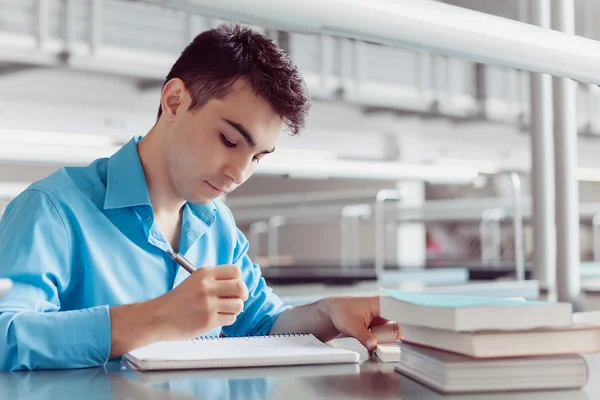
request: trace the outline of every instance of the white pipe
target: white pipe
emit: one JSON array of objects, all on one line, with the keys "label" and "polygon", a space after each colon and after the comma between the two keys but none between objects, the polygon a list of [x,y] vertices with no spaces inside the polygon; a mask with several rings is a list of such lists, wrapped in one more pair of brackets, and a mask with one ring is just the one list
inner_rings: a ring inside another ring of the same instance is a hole
[{"label": "white pipe", "polygon": [[348,204],[336,205],[314,205],[299,207],[280,207],[274,208],[270,207],[245,209],[233,209],[232,211],[238,223],[245,223],[263,220],[267,220],[273,216],[278,215],[287,219],[293,219],[295,224],[322,224],[337,223],[342,209]]},{"label": "white pipe", "polygon": [[[458,199],[446,200],[429,200],[421,206],[409,206],[389,203],[384,206],[384,221],[389,222],[394,221],[399,223],[418,222],[455,222],[480,221],[482,213],[487,209],[495,208],[504,210],[503,220],[516,219],[514,208],[514,197],[499,197],[497,198]],[[282,206],[274,208],[269,206],[244,208],[231,208],[237,221],[243,223],[249,223],[262,220],[267,220],[274,215],[280,215],[288,219],[294,219],[294,224],[304,223],[308,224],[323,223],[337,223],[341,211],[349,202],[344,203],[318,204],[303,205],[299,207],[287,206]],[[595,215],[600,213],[600,203],[582,203],[579,207],[579,217],[581,221],[592,221]],[[532,205],[531,198],[525,197],[521,200],[522,215],[523,219],[530,222],[532,215]]]},{"label": "white pipe", "polygon": [[430,96],[431,90],[429,86],[429,79],[431,75],[432,61],[432,56],[425,52],[419,52],[417,55],[417,67],[415,70],[415,80],[418,84],[419,93],[422,97],[424,101],[430,101]]},{"label": "white pipe", "polygon": [[37,15],[36,13],[37,21],[37,44],[40,49],[44,49],[48,36],[48,32],[49,24],[48,22],[49,18],[49,14],[48,10],[49,2],[46,0],[38,0],[37,5]]},{"label": "white pipe", "polygon": [[383,180],[405,180],[426,181],[432,183],[453,183],[460,184],[470,183],[479,175],[476,168],[452,168],[428,165],[412,165],[393,162],[334,160],[321,160],[285,159],[274,157],[263,159],[256,171],[255,175],[280,176],[285,176],[293,178],[319,178],[323,179],[336,178],[368,179]]},{"label": "white pipe", "polygon": [[382,189],[377,194],[375,200],[374,212],[375,226],[375,267],[376,275],[378,278],[382,277],[385,269],[386,252],[385,249],[386,234],[385,223],[384,203],[389,200],[398,202],[402,200],[402,191],[398,189]]},{"label": "white pipe", "polygon": [[73,49],[75,40],[76,38],[75,34],[76,20],[77,17],[76,12],[76,0],[65,0],[65,10],[64,33],[64,38],[65,46],[68,53]]},{"label": "white pipe", "polygon": [[600,43],[585,38],[553,31],[524,23],[431,0],[366,1],[362,0],[255,0],[251,1],[229,0],[195,0],[191,1],[175,0],[155,0],[154,3],[189,9],[204,15],[210,15],[263,26],[294,31],[317,32],[400,47],[463,58],[482,63],[500,65],[574,79],[586,83],[600,84]]},{"label": "white pipe", "polygon": [[[482,212],[489,208],[503,208],[506,214],[512,216],[513,199],[509,197],[498,197],[496,198],[458,199],[442,200],[429,200],[421,206],[412,206],[396,204],[392,207],[388,203],[382,207],[382,216],[386,221],[411,222],[442,221],[456,221],[479,220]],[[262,207],[231,207],[237,222],[251,222],[261,220],[266,220],[275,215],[279,215],[286,218],[302,219],[308,221],[331,221],[331,217],[338,217],[344,207],[349,204],[347,200],[342,203],[315,204],[279,206],[275,208],[269,204]],[[588,208],[595,213],[600,209],[600,204],[593,204]],[[387,189],[394,193],[398,189]],[[399,207],[403,214],[398,215]],[[525,198],[527,207],[530,202]]]},{"label": "white pipe", "polygon": [[521,181],[519,175],[513,172],[510,175],[512,185],[513,203],[513,210],[514,214],[513,219],[514,245],[515,266],[516,280],[525,280],[525,265],[524,242],[523,225],[522,194]]},{"label": "white pipe", "polygon": [[373,199],[379,189],[353,189],[330,191],[322,191],[301,193],[287,193],[263,195],[230,196],[225,203],[231,208],[254,207],[282,205],[291,205],[296,206],[300,203],[321,203],[337,201],[347,201],[361,199]]},{"label": "white pipe", "polygon": [[[532,191],[533,244],[533,275],[535,279],[543,283],[547,289],[549,299],[556,299],[556,292],[555,226],[554,205],[554,154],[553,131],[552,77],[546,74],[530,73],[531,123]],[[530,0],[530,23],[549,29],[551,23],[551,7],[550,0]]]},{"label": "white pipe", "polygon": [[340,260],[342,269],[348,269],[351,263],[348,255],[349,251],[348,251],[350,240],[351,235],[349,231],[348,222],[347,218],[342,217],[339,222],[340,234]]},{"label": "white pipe", "polygon": [[479,228],[481,251],[481,261],[483,265],[489,265],[495,263],[499,263],[501,260],[501,227],[500,222],[505,216],[504,209],[487,209],[482,213]]},{"label": "white pipe", "polygon": [[264,221],[257,221],[249,225],[249,233],[248,237],[249,245],[248,253],[251,258],[255,258],[260,256],[261,245],[260,244],[260,234],[268,233],[269,225]]},{"label": "white pipe", "polygon": [[600,261],[600,213],[597,214],[592,217],[592,232],[593,254],[593,261]]},{"label": "white pipe", "polygon": [[[595,99],[597,96],[597,91],[598,87],[594,85],[588,85],[586,95],[586,103],[585,107],[586,111],[588,133],[593,133],[594,129],[595,110],[596,108]],[[598,0],[584,0],[583,8],[584,12],[584,36],[590,39],[595,39],[595,32],[594,28],[595,24],[595,17],[594,10],[595,12],[594,2]]]},{"label": "white pipe", "polygon": [[[555,77],[553,81],[554,101],[554,130],[556,201],[556,238],[557,260],[557,293],[559,301],[570,302],[579,307],[579,297],[581,293],[580,278],[580,257],[578,183],[576,174],[577,166],[577,108],[576,83],[570,80]],[[552,22],[553,28],[563,32],[574,33],[574,0],[554,0],[552,4]]]},{"label": "white pipe", "polygon": [[102,32],[103,24],[103,10],[104,2],[101,0],[92,0],[91,4],[90,17],[90,43],[92,54],[96,54],[101,46],[102,42],[103,30]]},{"label": "white pipe", "polygon": [[364,204],[357,204],[355,205],[349,205],[344,207],[341,212],[340,223],[340,243],[341,241],[340,254],[341,264],[344,269],[351,267],[356,268],[360,266],[360,219],[366,219],[370,217],[371,213],[371,206]]},{"label": "white pipe", "polygon": [[268,255],[271,260],[279,256],[279,227],[285,225],[286,221],[285,217],[278,215],[276,215],[269,218],[268,223],[268,238],[267,236]]}]

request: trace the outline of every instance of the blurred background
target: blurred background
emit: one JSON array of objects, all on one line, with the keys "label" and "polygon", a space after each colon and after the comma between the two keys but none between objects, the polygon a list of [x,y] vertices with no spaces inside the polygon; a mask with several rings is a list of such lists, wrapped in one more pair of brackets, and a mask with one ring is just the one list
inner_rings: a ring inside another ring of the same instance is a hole
[{"label": "blurred background", "polygon": [[[384,286],[416,290],[473,293],[498,296],[552,297],[554,284],[548,267],[535,262],[532,161],[532,74],[500,65],[482,64],[455,57],[329,35],[251,25],[278,43],[300,67],[314,102],[305,131],[298,137],[282,136],[276,152],[247,183],[223,200],[231,207],[240,228],[250,240],[250,256],[262,266],[265,278],[287,302],[302,303],[326,294],[369,294]],[[29,184],[67,165],[86,165],[97,157],[108,157],[133,136],[145,134],[154,124],[163,79],[181,51],[197,33],[228,21],[228,13],[204,13],[199,1],[53,0],[0,0],[0,214],[5,205]],[[592,296],[600,287],[600,216],[600,88],[578,82],[576,92],[577,163],[580,264],[572,267],[579,276],[582,292]],[[442,3],[527,23],[532,22],[532,6],[528,0],[455,0]],[[575,34],[597,40],[600,5],[592,0],[574,0]],[[394,2],[380,2],[382,8]]]}]

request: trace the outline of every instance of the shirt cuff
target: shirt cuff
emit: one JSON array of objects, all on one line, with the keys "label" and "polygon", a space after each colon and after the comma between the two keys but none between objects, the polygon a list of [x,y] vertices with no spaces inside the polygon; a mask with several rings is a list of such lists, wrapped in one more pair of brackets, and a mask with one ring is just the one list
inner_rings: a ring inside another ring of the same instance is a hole
[{"label": "shirt cuff", "polygon": [[108,306],[101,306],[86,309],[60,312],[41,313],[35,312],[27,312],[16,315],[11,324],[15,334],[16,344],[19,349],[18,364],[28,369],[68,368],[78,368],[104,365],[108,360],[110,354],[111,340],[110,315]]}]

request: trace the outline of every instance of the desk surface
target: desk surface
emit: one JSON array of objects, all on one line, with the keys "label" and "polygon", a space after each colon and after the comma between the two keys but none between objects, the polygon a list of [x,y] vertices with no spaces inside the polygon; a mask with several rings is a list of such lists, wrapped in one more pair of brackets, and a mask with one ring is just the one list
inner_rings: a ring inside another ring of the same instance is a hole
[{"label": "desk surface", "polygon": [[596,388],[577,391],[567,391],[443,396],[394,371],[394,363],[380,363],[366,353],[354,339],[338,339],[333,345],[360,351],[362,363],[358,365],[354,364],[326,366],[313,366],[169,372],[146,372],[132,371],[119,362],[110,362],[105,367],[62,371],[43,371],[0,373],[0,398],[15,400],[57,399],[114,400],[134,399],[155,400],[171,399],[175,400],[206,399],[224,400],[231,399],[278,399],[291,400],[348,399],[459,400],[473,400],[478,399],[499,400],[588,400],[600,398],[600,385]]}]

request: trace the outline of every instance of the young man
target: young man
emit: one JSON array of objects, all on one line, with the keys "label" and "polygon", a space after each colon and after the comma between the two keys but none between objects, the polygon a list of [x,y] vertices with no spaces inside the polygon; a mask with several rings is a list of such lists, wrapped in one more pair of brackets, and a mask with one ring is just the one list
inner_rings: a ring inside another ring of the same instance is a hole
[{"label": "young man", "polygon": [[[0,276],[14,280],[14,288],[0,304],[0,370],[96,367],[129,351],[156,341],[187,339],[203,335],[262,335],[272,333],[310,332],[326,342],[342,333],[358,338],[370,350],[377,344],[368,327],[381,323],[378,298],[330,298],[311,305],[293,308],[285,307],[265,284],[259,269],[247,256],[248,242],[239,231],[228,208],[214,199],[235,189],[249,178],[262,158],[273,152],[283,124],[295,135],[302,129],[309,107],[309,97],[297,69],[282,50],[260,34],[238,26],[223,26],[198,35],[174,64],[162,89],[157,124],[142,138],[133,139],[109,159],[100,159],[83,168],[68,167],[34,184],[10,203],[0,223]],[[168,256],[167,250],[179,251],[199,269],[190,275]]]}]

